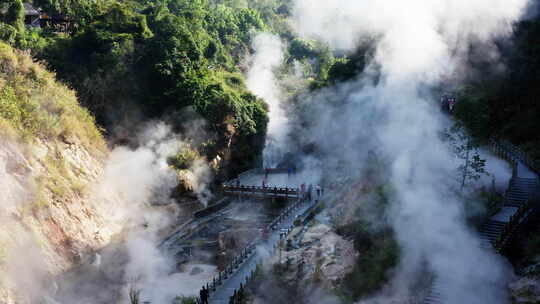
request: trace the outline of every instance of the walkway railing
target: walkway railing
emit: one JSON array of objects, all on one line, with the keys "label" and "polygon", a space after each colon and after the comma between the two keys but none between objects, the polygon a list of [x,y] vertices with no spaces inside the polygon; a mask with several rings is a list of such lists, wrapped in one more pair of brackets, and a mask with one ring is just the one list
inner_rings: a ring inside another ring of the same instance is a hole
[{"label": "walkway railing", "polygon": [[[494,249],[499,253],[503,251],[505,247],[509,245],[512,239],[519,230],[522,224],[526,223],[531,216],[540,206],[540,196],[538,190],[533,187],[528,194],[528,198],[524,199],[522,204],[520,204],[516,212],[510,216],[509,220],[502,229],[495,240],[491,243]],[[510,184],[519,179],[517,175],[517,169],[519,162],[528,167],[537,174],[540,172],[535,165],[533,160],[525,153],[507,141],[499,141],[495,139],[490,139],[490,145],[493,151],[500,157],[510,162],[513,168],[512,178]],[[440,293],[434,286],[437,281],[433,284],[430,293],[424,300],[423,304],[441,304],[446,302]],[[497,208],[497,205],[492,206]]]},{"label": "walkway railing", "polygon": [[273,187],[251,186],[247,186],[241,185],[235,186],[224,184],[221,188],[224,194],[247,195],[259,194],[264,196],[285,197],[298,197],[300,193],[300,188],[284,187]]},{"label": "walkway railing", "polygon": [[490,142],[495,152],[500,155],[504,158],[512,162],[513,165],[516,166],[518,161],[520,161],[529,168],[536,173],[540,175],[540,168],[533,159],[530,155],[511,143],[505,140],[499,140],[492,138]]},{"label": "walkway railing", "polygon": [[[202,286],[208,290],[209,295],[215,293],[217,288],[221,285],[229,278],[233,276],[243,264],[249,260],[255,253],[257,244],[263,240],[263,237],[260,237],[250,243],[226,266],[224,270],[219,272],[215,277],[204,286]],[[305,203],[308,196],[304,193],[295,203],[288,207],[277,217],[265,227],[265,231],[271,232],[276,230],[281,222],[293,213],[293,211],[300,207],[301,204]],[[254,276],[254,271],[251,271],[250,274],[245,277],[245,282],[248,282]],[[292,230],[292,226],[279,236],[282,238],[289,234]],[[273,251],[275,251],[277,247],[273,246]]]},{"label": "walkway railing", "polygon": [[520,225],[526,221],[529,216],[533,213],[535,205],[538,203],[536,199],[529,199],[522,204],[516,212],[516,213],[511,216],[509,221],[504,227],[499,236],[492,245],[497,252],[501,252],[509,242],[518,229]]},{"label": "walkway railing", "polygon": [[490,142],[490,146],[492,150],[495,154],[503,159],[507,160],[512,166],[513,171],[512,172],[512,176],[515,177],[517,172],[517,167],[519,159],[513,152],[516,149],[509,149],[507,144],[501,144],[501,142],[491,138]]}]

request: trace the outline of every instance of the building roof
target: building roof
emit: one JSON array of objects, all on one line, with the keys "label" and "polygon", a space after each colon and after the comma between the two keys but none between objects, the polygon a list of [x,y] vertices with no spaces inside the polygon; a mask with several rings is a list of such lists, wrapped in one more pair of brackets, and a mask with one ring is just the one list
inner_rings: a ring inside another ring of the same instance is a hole
[{"label": "building roof", "polygon": [[24,4],[25,14],[27,16],[39,16],[40,14],[38,10],[33,7],[30,3],[26,3],[26,2],[22,4]]}]

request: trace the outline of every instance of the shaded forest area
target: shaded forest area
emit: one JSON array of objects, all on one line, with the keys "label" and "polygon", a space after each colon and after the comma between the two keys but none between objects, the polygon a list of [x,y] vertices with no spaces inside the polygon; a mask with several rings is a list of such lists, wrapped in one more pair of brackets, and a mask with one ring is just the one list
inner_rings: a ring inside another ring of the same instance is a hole
[{"label": "shaded forest area", "polygon": [[[457,91],[458,102],[455,109],[455,116],[465,124],[473,136],[481,140],[485,140],[491,137],[497,137],[507,139],[529,153],[532,158],[536,160],[536,165],[540,164],[540,105],[538,97],[540,93],[540,18],[537,16],[514,25],[514,31],[510,41],[499,41],[492,46],[500,55],[499,61],[503,67],[493,68],[494,64],[481,60],[479,55],[469,59],[475,70],[470,77],[467,85],[459,87]],[[487,50],[477,49],[472,49],[472,53],[478,55]]]}]

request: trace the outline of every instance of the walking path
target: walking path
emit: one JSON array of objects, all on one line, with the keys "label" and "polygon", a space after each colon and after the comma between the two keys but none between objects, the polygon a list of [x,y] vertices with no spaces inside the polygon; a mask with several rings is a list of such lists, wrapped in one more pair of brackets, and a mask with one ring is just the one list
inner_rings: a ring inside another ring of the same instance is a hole
[{"label": "walking path", "polygon": [[270,258],[271,257],[280,240],[280,234],[290,230],[293,227],[295,219],[311,207],[316,202],[312,201],[302,203],[278,224],[276,229],[270,234],[268,240],[262,241],[256,246],[255,253],[240,265],[239,269],[222,284],[216,288],[216,291],[211,294],[209,303],[214,304],[229,304],[229,298],[233,295],[234,291],[239,289],[241,284],[245,284],[247,278],[249,278],[254,271],[259,263]]},{"label": "walking path", "polygon": [[[511,238],[518,230],[520,225],[527,221],[530,215],[538,208],[537,195],[540,184],[538,175],[526,165],[520,157],[514,154],[519,150],[515,147],[509,146],[509,144],[501,145],[494,141],[494,150],[500,152],[500,155],[514,164],[515,169],[504,198],[504,203],[500,210],[487,221],[480,229],[482,247],[500,252],[509,244]],[[448,304],[441,291],[445,290],[436,277],[430,289],[429,295],[423,301],[424,304]]]}]

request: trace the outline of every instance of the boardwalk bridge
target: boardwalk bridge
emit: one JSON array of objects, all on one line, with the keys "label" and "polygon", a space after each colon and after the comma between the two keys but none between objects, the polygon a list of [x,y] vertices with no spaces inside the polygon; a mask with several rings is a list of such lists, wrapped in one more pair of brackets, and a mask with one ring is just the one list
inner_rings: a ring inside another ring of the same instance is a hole
[{"label": "boardwalk bridge", "polygon": [[[209,292],[209,304],[228,304],[233,296],[247,283],[253,278],[256,268],[275,253],[281,240],[285,238],[292,230],[295,224],[306,225],[318,201],[310,199],[314,197],[312,185],[303,189],[294,186],[293,178],[287,170],[279,169],[264,170],[260,169],[254,169],[242,174],[235,180],[223,184],[221,188],[223,195],[231,197],[276,198],[286,199],[292,202],[264,228],[265,233],[250,243],[221,271],[206,284],[203,288]],[[225,200],[217,206],[207,208],[196,213],[195,216],[202,219],[211,216],[230,202]],[[280,187],[274,186],[258,186],[263,179],[277,182],[290,181],[291,186]],[[242,179],[244,184],[239,184]],[[252,183],[250,186],[245,183]]]}]

